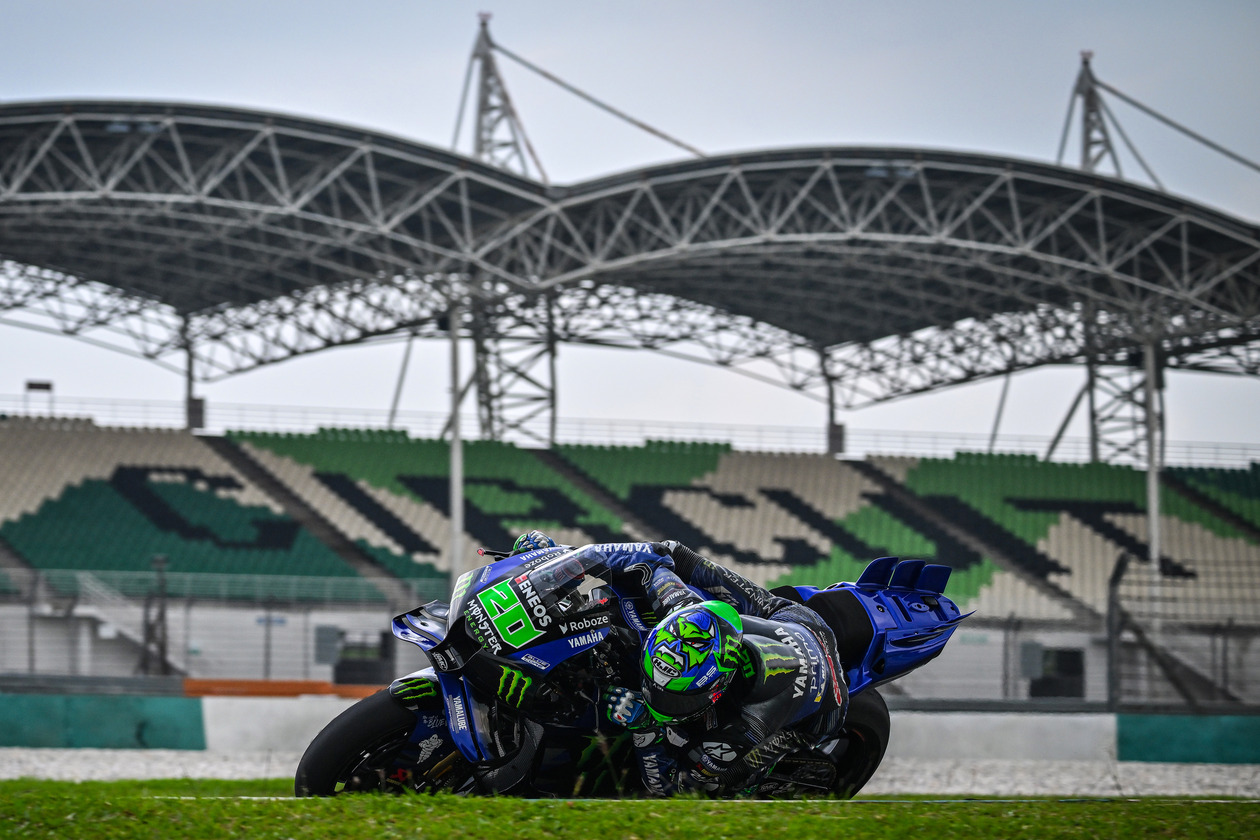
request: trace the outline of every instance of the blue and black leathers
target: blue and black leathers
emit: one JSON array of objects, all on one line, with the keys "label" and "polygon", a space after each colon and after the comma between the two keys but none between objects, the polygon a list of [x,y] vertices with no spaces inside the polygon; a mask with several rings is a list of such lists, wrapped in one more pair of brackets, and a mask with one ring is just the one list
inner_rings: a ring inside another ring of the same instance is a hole
[{"label": "blue and black leathers", "polygon": [[641,589],[656,614],[649,623],[678,608],[706,600],[691,587],[732,605],[742,615],[744,630],[739,673],[718,702],[697,719],[670,725],[644,724],[650,717],[638,716],[633,738],[644,783],[652,794],[667,795],[691,788],[729,795],[754,788],[784,755],[822,742],[841,728],[847,705],[847,691],[833,633],[815,611],[778,596],[673,541],[662,543],[601,544],[580,549],[601,564],[591,572],[625,589]]}]

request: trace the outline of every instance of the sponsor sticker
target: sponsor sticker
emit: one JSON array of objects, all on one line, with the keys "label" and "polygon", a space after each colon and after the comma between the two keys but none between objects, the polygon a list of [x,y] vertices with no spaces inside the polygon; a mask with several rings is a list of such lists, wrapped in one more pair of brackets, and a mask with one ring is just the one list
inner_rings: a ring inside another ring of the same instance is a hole
[{"label": "sponsor sticker", "polygon": [[662,648],[653,653],[651,660],[653,682],[658,685],[665,686],[670,680],[679,677],[684,664],[677,653],[667,648]]},{"label": "sponsor sticker", "polygon": [[498,686],[498,696],[507,703],[519,708],[525,698],[525,694],[534,680],[515,669],[500,665],[501,674]]},{"label": "sponsor sticker", "polygon": [[532,597],[523,602],[520,595],[511,587],[511,581],[505,580],[477,594],[476,599],[494,630],[494,635],[505,644],[518,650],[545,633],[535,624],[534,617],[538,617],[538,622],[544,628],[552,622],[531,586],[528,591]]},{"label": "sponsor sticker", "polygon": [[452,592],[451,603],[453,604],[461,598],[467,591],[471,582],[472,577],[476,570],[471,570],[462,574],[457,580]]},{"label": "sponsor sticker", "polygon": [[468,626],[479,643],[493,654],[498,654],[502,649],[502,643],[486,611],[480,602],[475,601],[466,608],[465,614]]},{"label": "sponsor sticker", "polygon": [[639,731],[634,733],[632,737],[634,746],[638,748],[645,748],[653,745],[658,735],[655,731]]},{"label": "sponsor sticker", "polygon": [[719,762],[728,763],[732,761],[736,758],[737,754],[736,750],[729,743],[721,742],[703,742],[702,747],[704,753]]},{"label": "sponsor sticker", "polygon": [[544,660],[539,657],[529,653],[527,653],[521,656],[522,661],[539,669],[544,671],[551,667],[551,663]]},{"label": "sponsor sticker", "polygon": [[798,656],[797,674],[794,680],[793,691],[793,698],[799,698],[805,695],[810,675],[806,670],[800,667],[800,663],[807,663],[815,665],[813,655],[806,655],[807,646],[803,645],[795,634],[782,627],[776,627],[775,632],[794,652]]},{"label": "sponsor sticker", "polygon": [[566,640],[570,648],[576,650],[596,644],[603,639],[603,634],[596,632],[590,632],[582,635],[570,637]]},{"label": "sponsor sticker", "polygon": [[621,603],[622,612],[628,624],[635,629],[641,632],[647,632],[651,629],[641,616],[632,602],[624,599]]},{"label": "sponsor sticker", "polygon": [[468,729],[467,717],[465,708],[463,698],[457,696],[449,697],[450,704],[451,716],[455,730],[464,731]]},{"label": "sponsor sticker", "polygon": [[444,740],[440,735],[434,734],[418,744],[420,752],[418,762],[423,763],[443,744]]},{"label": "sponsor sticker", "polygon": [[559,623],[560,631],[566,634],[587,631],[596,628],[610,626],[610,616],[606,613],[599,614],[583,617],[572,621]]}]

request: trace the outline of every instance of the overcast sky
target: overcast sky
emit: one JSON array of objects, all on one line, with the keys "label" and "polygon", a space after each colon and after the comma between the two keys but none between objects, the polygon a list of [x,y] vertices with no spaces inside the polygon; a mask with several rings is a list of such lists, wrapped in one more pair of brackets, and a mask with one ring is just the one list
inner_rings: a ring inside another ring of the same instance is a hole
[{"label": "overcast sky", "polygon": [[[1098,78],[1243,156],[1260,161],[1260,2],[1234,2],[814,2],[420,2],[57,0],[0,0],[0,101],[81,98],[154,99],[248,106],[358,125],[448,147],[480,10],[493,12],[491,31],[500,44],[605,101],[709,153],[807,145],[881,144],[982,151],[1046,161],[1054,159],[1082,49],[1092,49]],[[807,399],[696,365],[635,354],[565,348],[561,352],[560,411],[570,417],[666,417],[679,420],[818,425],[823,409]],[[566,183],[681,157],[679,150],[624,124],[501,57],[500,65],[523,122],[553,182]],[[319,353],[201,388],[209,400],[384,408],[389,404],[403,348],[398,346]],[[52,379],[65,396],[181,397],[180,378],[148,364],[58,338],[0,325],[0,394],[18,394],[28,378]],[[1111,108],[1167,189],[1254,221],[1260,220],[1260,177],[1113,99]],[[1169,397],[1170,437],[1186,440],[1260,441],[1260,381],[1214,376],[1172,376]],[[989,432],[1001,384],[995,382],[849,413],[841,418],[855,427]],[[1051,435],[1084,377],[1080,370],[1031,372],[1014,378],[1002,431]],[[438,345],[420,350],[403,394],[403,408],[422,410],[445,407],[445,350]],[[1136,162],[1126,157],[1123,174],[1141,180]],[[1073,141],[1066,159],[1080,157]]]}]

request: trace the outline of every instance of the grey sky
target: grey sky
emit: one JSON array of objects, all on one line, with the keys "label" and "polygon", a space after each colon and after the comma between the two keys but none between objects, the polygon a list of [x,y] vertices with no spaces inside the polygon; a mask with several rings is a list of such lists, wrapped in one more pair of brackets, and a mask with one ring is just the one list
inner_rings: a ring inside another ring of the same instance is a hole
[{"label": "grey sky", "polygon": [[[1246,157],[1260,159],[1256,114],[1260,109],[1260,5],[1253,2],[620,2],[346,2],[272,0],[203,2],[0,0],[0,99],[125,98],[206,102],[270,109],[370,127],[440,146],[449,145],[461,85],[481,9],[493,12],[492,32],[499,43],[615,106],[708,152],[807,145],[880,144],[976,150],[1043,160],[1054,158],[1081,49],[1093,49],[1099,78]],[[562,354],[561,406],[571,416],[633,416],[811,425],[821,422],[821,408],[789,393],[752,387],[742,378],[678,362],[566,348]],[[678,157],[683,153],[608,116],[502,58],[511,94],[552,181],[570,182]],[[387,406],[402,348],[326,352],[205,388],[211,400]],[[26,378],[53,378],[62,394],[175,398],[179,380],[153,366],[0,325],[0,393],[17,393]],[[1170,191],[1260,221],[1260,175],[1205,150],[1123,104],[1111,103],[1122,125]],[[1249,418],[1260,408],[1260,383],[1216,377],[1173,377],[1170,433],[1184,439],[1260,440]],[[850,414],[852,425],[989,431],[998,387],[991,382],[942,398],[921,398]],[[1064,412],[1081,375],[1069,370],[1017,376],[1003,430],[1050,434]],[[445,384],[442,348],[429,348],[408,383],[404,407],[441,408]],[[641,406],[605,405],[627,388],[645,397]],[[689,410],[673,410],[675,391],[692,397]],[[1138,166],[1126,158],[1125,175],[1138,176]]]}]

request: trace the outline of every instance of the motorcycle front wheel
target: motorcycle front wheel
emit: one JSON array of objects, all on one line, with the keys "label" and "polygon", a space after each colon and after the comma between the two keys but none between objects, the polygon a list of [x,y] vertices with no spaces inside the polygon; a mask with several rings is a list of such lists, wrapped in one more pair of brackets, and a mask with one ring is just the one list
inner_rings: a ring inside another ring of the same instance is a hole
[{"label": "motorcycle front wheel", "polygon": [[[447,736],[435,733],[415,744],[410,737],[417,724],[417,713],[405,708],[385,689],[358,702],[333,719],[308,746],[295,772],[295,795],[301,797],[377,791],[390,793],[429,792],[439,790],[461,791],[472,779],[471,767]],[[443,714],[439,705],[431,713]]]}]

